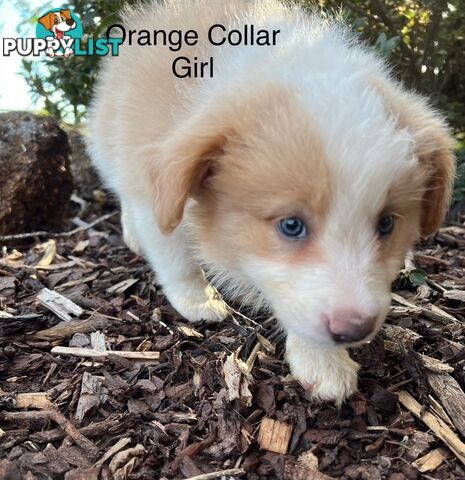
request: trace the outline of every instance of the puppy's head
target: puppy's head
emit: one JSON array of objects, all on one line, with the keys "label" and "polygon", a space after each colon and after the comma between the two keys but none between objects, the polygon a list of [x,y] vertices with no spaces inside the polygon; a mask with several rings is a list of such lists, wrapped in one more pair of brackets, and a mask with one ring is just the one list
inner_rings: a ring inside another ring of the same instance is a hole
[{"label": "puppy's head", "polygon": [[290,90],[283,87],[267,87],[238,101],[242,94],[206,107],[161,144],[153,181],[156,213],[160,227],[167,234],[181,223],[189,197],[194,199],[189,222],[198,241],[201,257],[225,273],[231,291],[241,287],[258,289],[286,328],[294,334],[321,343],[355,344],[372,338],[383,323],[390,304],[390,285],[403,263],[404,255],[418,236],[431,234],[440,226],[449,200],[454,171],[453,144],[442,119],[417,98],[395,86],[388,92],[364,85],[341,85],[317,92]]}]

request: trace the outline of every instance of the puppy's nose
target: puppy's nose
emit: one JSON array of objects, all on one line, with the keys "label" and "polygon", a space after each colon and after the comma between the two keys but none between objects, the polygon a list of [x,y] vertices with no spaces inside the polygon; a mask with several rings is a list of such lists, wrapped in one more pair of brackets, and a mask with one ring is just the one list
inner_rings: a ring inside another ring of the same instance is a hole
[{"label": "puppy's nose", "polygon": [[338,312],[330,316],[328,324],[329,331],[334,341],[339,344],[348,343],[355,343],[363,340],[371,334],[374,330],[376,322],[376,316],[370,316],[362,314],[358,312],[350,311],[345,312]]},{"label": "puppy's nose", "polygon": [[74,20],[70,19],[68,19],[67,18],[66,23],[68,26],[72,26],[74,24]]}]

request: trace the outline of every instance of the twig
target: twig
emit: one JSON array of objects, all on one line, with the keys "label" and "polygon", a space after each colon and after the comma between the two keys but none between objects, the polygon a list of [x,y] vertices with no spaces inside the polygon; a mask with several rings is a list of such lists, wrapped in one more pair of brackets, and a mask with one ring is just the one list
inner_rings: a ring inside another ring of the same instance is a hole
[{"label": "twig", "polygon": [[[79,433],[89,438],[100,437],[108,432],[118,428],[122,424],[120,418],[110,418],[98,423],[93,423],[79,429]],[[47,443],[63,439],[66,435],[61,428],[32,433],[30,436],[30,440],[38,443]],[[29,413],[28,411],[23,413]],[[37,413],[36,411],[31,413]]]},{"label": "twig", "polygon": [[[437,34],[443,17],[443,12],[446,7],[447,9],[447,0],[441,0],[432,2],[431,15],[431,19],[427,30],[424,44],[423,48],[423,52],[418,65],[422,65],[426,62],[432,46],[434,45],[434,39],[437,38]],[[434,48],[430,64],[434,66],[436,65],[435,61]]]},{"label": "twig", "polygon": [[131,442],[131,438],[127,437],[123,437],[125,438],[122,438],[105,453],[94,465],[94,467],[100,467],[110,458],[125,447],[127,444]]},{"label": "twig", "polygon": [[47,410],[24,412],[7,412],[9,411],[0,412],[0,420],[7,422],[12,422],[16,424],[21,421],[52,420],[57,423],[66,434],[73,439],[75,443],[86,451],[91,458],[96,458],[98,453],[98,447],[91,441],[79,432],[73,424],[60,412],[54,409],[49,409]]},{"label": "twig", "polygon": [[44,231],[40,231],[18,234],[6,235],[0,236],[0,241],[18,240],[31,238],[36,237],[44,237],[53,238],[64,237],[68,237],[80,232],[85,231],[105,221],[119,213],[119,210],[111,213],[103,215],[92,222],[83,226],[74,229],[66,232],[55,233]]},{"label": "twig", "polygon": [[76,428],[62,413],[57,410],[50,410],[50,418],[60,425],[60,426],[67,434],[70,437],[74,440],[76,444],[80,446],[83,450],[87,452],[89,456],[93,459],[97,457],[99,449],[95,444],[79,432]]},{"label": "twig", "polygon": [[419,403],[406,391],[401,391],[399,394],[399,401],[403,406],[424,423],[453,451],[459,461],[460,460],[465,466],[465,444],[460,439],[449,427],[442,419],[427,410],[425,411]]},{"label": "twig", "polygon": [[240,476],[245,475],[246,471],[240,467],[235,469],[229,469],[203,474],[187,478],[186,480],[212,480],[226,476]]},{"label": "twig", "polygon": [[127,359],[147,361],[158,361],[161,353],[153,351],[147,351],[143,352],[139,351],[100,351],[92,349],[75,347],[64,347],[56,346],[51,349],[51,353],[62,355],[70,355],[87,358],[104,357],[111,355],[119,356]]}]

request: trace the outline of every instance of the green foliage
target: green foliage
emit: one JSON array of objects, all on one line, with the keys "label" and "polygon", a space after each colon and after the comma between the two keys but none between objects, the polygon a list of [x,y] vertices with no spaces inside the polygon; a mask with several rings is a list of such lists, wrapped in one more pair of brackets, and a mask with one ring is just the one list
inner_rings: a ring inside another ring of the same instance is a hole
[{"label": "green foliage", "polygon": [[419,287],[425,284],[427,277],[427,273],[420,269],[407,270],[403,269],[399,274],[393,285],[394,289],[400,290],[403,289],[414,290]]},{"label": "green foliage", "polygon": [[[93,87],[98,74],[98,64],[101,57],[93,56],[77,56],[65,61],[60,58],[45,58],[41,60],[22,60],[22,74],[30,87],[34,100],[43,99],[46,113],[61,121],[78,124],[85,118],[86,108],[89,104],[92,96]],[[85,48],[87,38],[103,36],[108,26],[118,21],[118,13],[124,5],[137,3],[137,0],[69,0],[66,5],[78,14],[82,22],[84,30],[83,47]],[[52,6],[42,5],[39,10],[32,8],[28,2],[23,1],[21,6],[22,16],[30,19],[34,29],[38,16]]]},{"label": "green foliage", "polygon": [[[342,2],[342,12],[347,21],[369,44],[374,45],[384,55],[389,58],[389,63],[394,66],[394,73],[409,87],[413,88],[430,97],[437,107],[446,114],[459,139],[464,138],[465,130],[465,59],[463,52],[465,45],[465,0],[350,0]],[[319,0],[319,6],[328,9],[340,9],[341,0]],[[315,3],[310,0],[300,0],[309,7]]]}]

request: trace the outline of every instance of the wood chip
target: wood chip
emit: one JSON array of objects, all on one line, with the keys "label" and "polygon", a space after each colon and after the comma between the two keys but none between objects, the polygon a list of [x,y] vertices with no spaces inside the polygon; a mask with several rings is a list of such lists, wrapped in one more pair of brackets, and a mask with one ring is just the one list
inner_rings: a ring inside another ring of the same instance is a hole
[{"label": "wood chip", "polygon": [[386,338],[385,344],[388,350],[397,353],[401,353],[401,348],[399,344],[403,345],[407,350],[413,348],[416,342],[420,340],[422,336],[411,330],[406,328],[401,327],[397,325],[385,324],[383,327],[383,333]]},{"label": "wood chip", "polygon": [[446,411],[459,432],[465,437],[465,394],[456,380],[451,375],[427,372],[428,381],[432,389]]},{"label": "wood chip", "polygon": [[443,296],[448,299],[463,302],[465,302],[465,292],[464,290],[460,290],[452,289],[453,290],[448,290],[443,293]]},{"label": "wood chip", "polygon": [[421,406],[407,391],[400,391],[398,395],[399,401],[405,408],[422,421],[434,432],[436,436],[442,440],[454,453],[459,460],[465,465],[465,444],[460,439],[447,425],[443,420]]},{"label": "wood chip", "polygon": [[422,457],[418,459],[414,462],[412,464],[419,472],[424,473],[434,471],[446,461],[448,457],[448,452],[442,448],[438,448],[431,451]]},{"label": "wood chip", "polygon": [[418,306],[405,299],[399,295],[395,293],[391,293],[391,297],[394,301],[408,309],[412,313],[421,313],[421,307]]},{"label": "wood chip", "polygon": [[57,270],[68,269],[76,265],[76,261],[72,260],[73,261],[64,262],[59,264],[55,264],[47,266],[29,265],[21,263],[13,262],[6,260],[0,260],[0,266],[4,266],[12,269],[19,270],[23,269],[32,270],[39,270],[52,271]]},{"label": "wood chip", "polygon": [[15,396],[16,408],[33,408],[42,409],[51,408],[52,404],[49,399],[48,394],[44,392],[38,393],[20,393]]},{"label": "wood chip", "polygon": [[281,454],[287,454],[290,439],[292,435],[293,429],[292,425],[289,425],[283,422],[277,421],[267,417],[264,417],[261,423],[258,438],[258,444],[262,449]]},{"label": "wood chip", "polygon": [[220,478],[226,478],[233,477],[242,476],[246,474],[245,470],[241,468],[232,468],[234,469],[229,469],[198,475],[191,477],[189,477],[185,480],[214,480]]},{"label": "wood chip", "polygon": [[454,425],[443,407],[436,398],[431,395],[428,395],[428,399],[432,412],[438,416],[454,431],[456,430]]},{"label": "wood chip", "polygon": [[298,459],[297,460],[298,465],[310,471],[317,471],[318,469],[318,457],[310,450],[308,450],[299,455]]},{"label": "wood chip", "polygon": [[[137,457],[142,456],[146,451],[142,444],[138,444],[134,447],[119,452],[114,456],[109,465],[110,470],[114,475],[115,478],[118,478],[117,474],[118,470],[123,468],[132,460]],[[125,475],[119,478],[127,478]]]},{"label": "wood chip", "polygon": [[16,281],[14,277],[12,276],[0,276],[0,300],[6,301],[9,298],[14,294],[16,287]]},{"label": "wood chip", "polygon": [[148,351],[153,347],[153,342],[147,339],[144,339],[136,348],[137,351],[143,351],[141,352]]},{"label": "wood chip", "polygon": [[108,390],[103,386],[104,378],[95,376],[87,372],[84,372],[82,377],[81,390],[78,403],[76,408],[75,417],[77,423],[80,424],[88,412],[96,408],[107,401],[108,397]]},{"label": "wood chip", "polygon": [[128,351],[100,351],[92,349],[73,347],[65,347],[57,346],[52,348],[51,353],[59,355],[69,355],[87,358],[106,357],[110,355],[114,355],[133,360],[157,361],[158,363],[161,353],[153,351],[146,352]]},{"label": "wood chip", "polygon": [[80,253],[84,251],[87,247],[89,245],[89,241],[88,239],[86,240],[80,240],[73,249],[72,251],[75,253]]},{"label": "wood chip", "polygon": [[44,288],[39,293],[36,297],[40,304],[57,315],[61,320],[68,322],[72,320],[71,314],[79,317],[83,312],[82,308],[64,296],[54,291]]},{"label": "wood chip", "polygon": [[407,450],[405,454],[408,460],[413,461],[417,459],[422,455],[429,450],[430,444],[435,440],[434,436],[426,432],[420,431],[415,431],[409,439],[406,444]]},{"label": "wood chip", "polygon": [[131,438],[127,437],[126,437],[119,439],[117,443],[110,448],[94,465],[94,467],[99,467],[101,466],[108,460],[121,450],[128,444],[131,442]]},{"label": "wood chip", "polygon": [[40,260],[37,265],[39,267],[47,267],[52,264],[56,254],[56,242],[53,238],[47,242],[41,245],[41,247],[44,251],[44,255],[43,256]]},{"label": "wood chip", "polygon": [[203,334],[202,334],[196,330],[194,328],[182,325],[177,327],[178,329],[184,336],[194,338],[202,339],[204,338]]},{"label": "wood chip", "polygon": [[124,280],[108,288],[106,292],[114,294],[119,294],[123,293],[133,285],[138,282],[138,279],[130,278],[125,280]]},{"label": "wood chip", "polygon": [[91,347],[95,350],[100,351],[105,351],[106,349],[105,335],[101,332],[99,331],[95,331],[97,332],[92,332],[90,336]]},{"label": "wood chip", "polygon": [[432,372],[439,373],[450,373],[454,371],[453,367],[441,361],[429,356],[425,355],[420,355],[419,357],[422,364],[426,369]]},{"label": "wood chip", "polygon": [[80,279],[74,280],[60,284],[55,287],[55,290],[58,291],[64,290],[68,288],[86,283],[96,280],[99,276],[99,273],[95,273]]},{"label": "wood chip", "polygon": [[457,318],[451,315],[435,305],[430,305],[430,309],[422,308],[422,315],[436,322],[446,325],[452,323],[461,323]]},{"label": "wood chip", "polygon": [[228,396],[229,401],[233,401],[237,399],[246,406],[251,406],[253,397],[250,389],[250,385],[253,380],[248,367],[247,364],[238,358],[236,353],[232,353],[227,358],[223,366],[223,374],[225,382],[227,386]]},{"label": "wood chip", "polygon": [[396,302],[405,307],[409,309],[408,313],[415,314],[421,314],[426,317],[433,321],[443,324],[460,323],[458,319],[443,310],[435,305],[430,305],[430,309],[425,307],[413,304],[399,295],[392,292],[391,298]]},{"label": "wood chip", "polygon": [[54,343],[55,342],[59,343],[64,339],[70,337],[76,333],[83,333],[90,332],[98,328],[104,328],[109,322],[108,318],[99,314],[95,314],[84,320],[74,320],[70,322],[63,322],[48,329],[45,329],[25,337],[25,339],[44,340]]}]

